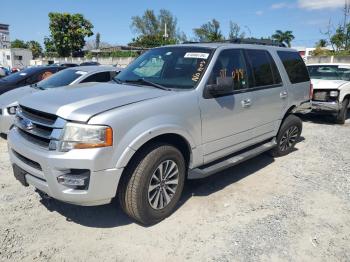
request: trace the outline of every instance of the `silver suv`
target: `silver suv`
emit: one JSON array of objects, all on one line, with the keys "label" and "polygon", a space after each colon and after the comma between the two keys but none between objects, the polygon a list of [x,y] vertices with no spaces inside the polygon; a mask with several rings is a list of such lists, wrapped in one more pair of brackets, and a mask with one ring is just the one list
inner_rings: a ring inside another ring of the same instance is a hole
[{"label": "silver suv", "polygon": [[11,130],[8,137],[9,151],[15,177],[24,185],[30,185],[56,199],[78,205],[99,205],[108,203],[117,196],[124,211],[131,217],[143,224],[153,224],[165,218],[171,214],[180,198],[186,180],[203,178],[269,150],[275,156],[282,156],[291,152],[302,132],[302,122],[293,113],[310,99],[310,80],[304,62],[296,51],[282,47],[252,44],[214,43],[192,43],[156,48],[148,51],[138,58],[115,78],[115,83],[98,83],[80,88],[62,88],[46,92],[38,92],[19,101],[16,124]]}]

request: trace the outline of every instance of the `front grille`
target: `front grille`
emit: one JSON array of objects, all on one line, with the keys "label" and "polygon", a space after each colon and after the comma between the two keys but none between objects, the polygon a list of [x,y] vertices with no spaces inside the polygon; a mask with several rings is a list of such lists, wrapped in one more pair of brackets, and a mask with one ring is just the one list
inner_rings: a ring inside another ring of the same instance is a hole
[{"label": "front grille", "polygon": [[43,112],[23,106],[19,106],[16,116],[16,122],[15,124],[18,129],[18,133],[24,138],[30,142],[43,148],[49,149],[51,140],[59,140],[59,135],[63,129],[66,121],[54,115]]},{"label": "front grille", "polygon": [[332,90],[314,90],[313,93],[313,99],[314,101],[329,102],[333,102],[337,101],[337,97],[330,97],[330,91],[334,91]]}]

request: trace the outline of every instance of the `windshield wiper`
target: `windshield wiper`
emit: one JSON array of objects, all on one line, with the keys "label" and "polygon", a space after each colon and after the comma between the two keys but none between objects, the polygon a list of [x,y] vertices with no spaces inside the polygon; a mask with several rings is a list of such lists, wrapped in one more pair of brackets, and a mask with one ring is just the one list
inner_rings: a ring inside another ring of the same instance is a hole
[{"label": "windshield wiper", "polygon": [[113,81],[119,84],[123,84],[123,82],[117,78],[112,78]]},{"label": "windshield wiper", "polygon": [[139,78],[141,79],[133,80],[125,80],[126,83],[135,83],[144,84],[146,85],[155,87],[159,89],[170,91],[171,89],[164,86],[147,80],[143,78]]}]

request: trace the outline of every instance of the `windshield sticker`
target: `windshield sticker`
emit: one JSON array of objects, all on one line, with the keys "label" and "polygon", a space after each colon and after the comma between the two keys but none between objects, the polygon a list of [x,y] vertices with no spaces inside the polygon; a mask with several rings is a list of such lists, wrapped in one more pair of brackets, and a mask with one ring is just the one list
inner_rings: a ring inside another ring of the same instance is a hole
[{"label": "windshield sticker", "polygon": [[184,58],[189,58],[204,59],[208,59],[209,55],[209,53],[199,53],[189,52],[185,54]]},{"label": "windshield sticker", "polygon": [[28,74],[26,73],[20,73],[21,76],[26,76]]},{"label": "windshield sticker", "polygon": [[195,71],[197,72],[192,75],[192,81],[197,82],[200,78],[201,75],[205,68],[206,62],[207,61],[203,60],[199,63],[198,69]]},{"label": "windshield sticker", "polygon": [[81,71],[77,71],[76,74],[83,75],[84,75],[88,72]]}]

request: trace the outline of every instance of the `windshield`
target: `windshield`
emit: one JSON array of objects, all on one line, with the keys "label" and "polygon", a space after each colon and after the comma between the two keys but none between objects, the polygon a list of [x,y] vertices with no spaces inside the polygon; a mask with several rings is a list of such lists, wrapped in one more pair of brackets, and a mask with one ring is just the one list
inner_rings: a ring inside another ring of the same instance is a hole
[{"label": "windshield", "polygon": [[37,87],[43,89],[52,88],[69,85],[70,84],[81,76],[86,74],[86,72],[78,70],[72,69],[65,69],[55,74],[48,78],[37,83]]},{"label": "windshield", "polygon": [[22,80],[40,71],[42,69],[34,68],[28,68],[26,69],[25,69],[16,73],[11,74],[8,76],[1,79],[1,80],[11,82],[17,82]]},{"label": "windshield", "polygon": [[164,47],[150,50],[138,58],[114,78],[118,82],[132,82],[146,85],[151,83],[168,88],[187,89],[191,89],[195,87],[203,75],[208,64],[213,49],[206,48],[186,47]]},{"label": "windshield", "polygon": [[334,65],[320,65],[318,66],[308,66],[308,70],[310,75],[311,80],[312,79],[335,80],[341,80],[350,81],[350,65],[348,66]]}]

